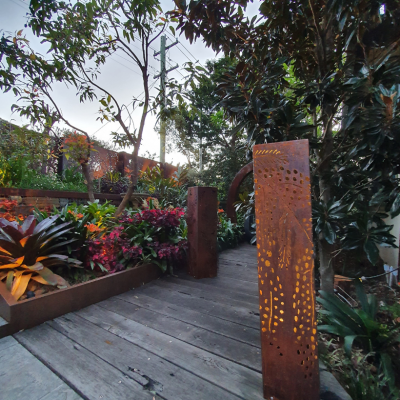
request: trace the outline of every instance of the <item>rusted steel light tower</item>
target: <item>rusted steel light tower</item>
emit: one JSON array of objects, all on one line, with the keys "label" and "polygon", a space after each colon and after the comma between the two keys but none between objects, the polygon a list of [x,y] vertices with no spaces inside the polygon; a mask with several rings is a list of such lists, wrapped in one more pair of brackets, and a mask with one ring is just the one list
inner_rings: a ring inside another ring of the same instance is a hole
[{"label": "rusted steel light tower", "polygon": [[257,145],[253,148],[258,258],[259,300],[261,331],[263,382],[264,398],[270,400],[319,400],[319,371],[317,349],[317,324],[315,311],[314,266],[314,254],[312,236],[311,205],[308,140]]},{"label": "rusted steel light tower", "polygon": [[218,219],[217,212],[218,208],[217,189],[213,187],[190,187],[188,191],[187,214],[188,236],[189,247],[188,258],[188,274],[198,279],[216,277],[218,265],[217,240],[217,229]]}]

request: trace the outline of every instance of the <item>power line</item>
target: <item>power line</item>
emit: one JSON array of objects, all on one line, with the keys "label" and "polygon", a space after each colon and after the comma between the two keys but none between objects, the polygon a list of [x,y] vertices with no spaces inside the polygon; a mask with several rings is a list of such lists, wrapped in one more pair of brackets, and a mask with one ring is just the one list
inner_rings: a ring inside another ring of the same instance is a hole
[{"label": "power line", "polygon": [[[205,66],[197,59],[196,58],[179,40],[177,45],[181,45],[192,57],[195,63],[199,63],[203,68]],[[182,51],[178,46],[178,50],[190,61],[192,62],[192,61],[189,56]],[[167,31],[166,32],[167,34],[174,39],[176,38],[172,35],[172,34]]]},{"label": "power line", "polygon": [[[177,72],[184,78],[186,77],[178,70],[180,69],[176,69]],[[167,65],[168,63],[170,67],[174,67],[173,66],[170,62],[167,61]],[[167,57],[170,61],[173,61],[171,58]]]},{"label": "power line", "polygon": [[[148,91],[149,89],[149,93],[150,91],[154,86],[156,83],[156,81],[154,82],[150,85]],[[131,115],[127,115],[129,116],[125,119],[124,124],[125,124],[128,119],[129,119]],[[132,111],[133,112],[137,107],[138,106],[135,106]],[[118,131],[121,127],[120,125],[117,129],[117,133]],[[143,93],[144,95],[144,91],[138,96],[138,97],[142,95]],[[138,102],[139,101],[144,99],[141,99],[137,98]],[[132,101],[127,107],[134,102]]]},{"label": "power line", "polygon": [[20,4],[13,0],[8,0],[11,1],[13,3],[26,11],[28,11],[28,9],[27,9]]},{"label": "power line", "polygon": [[23,1],[21,0],[16,0],[19,2],[23,4],[25,8],[26,6],[28,10],[29,9],[29,5]]},{"label": "power line", "polygon": [[[133,61],[126,58],[118,54],[114,53],[116,55],[126,61],[135,66],[137,66],[137,64]],[[156,72],[158,72],[153,66],[149,64],[148,67],[152,69]]]},{"label": "power line", "polygon": [[[146,92],[144,91],[138,95],[136,99],[132,100],[126,107],[127,109],[135,100],[137,101],[144,100],[138,98],[143,95]],[[108,121],[97,130],[93,133],[93,135],[100,131],[102,129],[110,123],[114,121]],[[156,81],[150,85],[148,90],[150,91],[154,86],[156,83]],[[133,112],[137,107],[134,107],[132,111]],[[124,124],[129,117],[128,115],[128,117],[124,122]],[[118,130],[120,128],[119,126]]]},{"label": "power line", "polygon": [[117,63],[121,65],[122,66],[123,66],[136,74],[140,76],[142,76],[141,74],[129,67],[123,64],[117,60],[116,60],[112,58],[110,59]]}]

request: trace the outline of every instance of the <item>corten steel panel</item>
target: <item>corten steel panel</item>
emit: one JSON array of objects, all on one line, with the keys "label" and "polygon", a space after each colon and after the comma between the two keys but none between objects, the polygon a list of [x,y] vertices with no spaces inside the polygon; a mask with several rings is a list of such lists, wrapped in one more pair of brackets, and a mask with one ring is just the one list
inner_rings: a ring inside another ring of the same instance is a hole
[{"label": "corten steel panel", "polygon": [[253,149],[257,236],[261,335],[263,382],[264,398],[270,400],[319,400],[319,375],[317,349],[317,325],[315,311],[315,296],[313,272],[314,266],[314,255],[312,234],[308,140],[260,145],[256,145]]},{"label": "corten steel panel", "polygon": [[189,248],[188,261],[188,274],[198,279],[204,278],[217,277],[217,272],[218,259],[217,250],[217,226],[218,222],[217,209],[218,211],[217,189],[212,187],[191,187],[188,191],[187,219]]},{"label": "corten steel panel", "polygon": [[[0,196],[11,196],[34,197],[39,197],[60,198],[83,199],[89,199],[88,193],[80,192],[61,191],[45,190],[29,189],[7,188],[0,188]],[[114,194],[94,193],[95,199],[103,199],[112,201],[115,200],[120,200],[121,198],[119,194]]]}]

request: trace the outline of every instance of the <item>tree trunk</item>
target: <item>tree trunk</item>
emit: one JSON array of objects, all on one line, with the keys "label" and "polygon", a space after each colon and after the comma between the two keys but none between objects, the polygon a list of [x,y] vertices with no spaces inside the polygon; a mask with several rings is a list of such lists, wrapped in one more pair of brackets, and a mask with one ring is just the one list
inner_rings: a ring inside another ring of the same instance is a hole
[{"label": "tree trunk", "polygon": [[[333,260],[331,255],[332,247],[325,239],[324,240],[321,233],[318,239],[319,254],[320,268],[319,267],[320,275],[320,282],[321,290],[328,292],[333,293],[334,289],[334,277]],[[330,185],[320,175],[319,182],[320,196],[322,201],[326,204],[330,200],[331,196]],[[326,170],[324,169],[321,174]]]},{"label": "tree trunk", "polygon": [[[322,115],[324,130],[324,136],[321,149],[318,156],[319,168],[319,180],[320,200],[326,205],[331,198],[331,189],[330,182],[325,179],[330,170],[331,157],[333,149],[332,118],[333,109],[331,105],[327,105],[322,110]],[[329,245],[320,235],[319,240],[319,248],[320,268],[321,290],[329,292],[333,292],[334,280],[333,260],[331,254],[332,245]]]},{"label": "tree trunk", "polygon": [[334,272],[332,264],[331,252],[332,246],[330,245],[320,236],[318,241],[319,251],[320,266],[319,270],[320,274],[320,285],[321,290],[332,293],[334,290]]},{"label": "tree trunk", "polygon": [[82,171],[87,183],[87,186],[89,198],[90,201],[93,202],[95,201],[94,194],[93,186],[93,182],[90,175],[90,170],[87,162],[83,164],[81,164]]},{"label": "tree trunk", "polygon": [[138,179],[138,159],[137,152],[138,151],[134,150],[132,166],[131,182],[125,195],[123,199],[117,209],[115,213],[115,217],[121,214],[124,210],[128,204],[129,201],[136,188]]},{"label": "tree trunk", "polygon": [[[146,66],[142,70],[143,80],[145,95],[144,104],[137,139],[135,143],[132,143],[134,146],[132,157],[132,164],[131,183],[128,188],[127,192],[124,197],[117,209],[114,215],[116,217],[122,213],[126,207],[130,199],[136,188],[138,179],[138,160],[139,150],[141,143],[146,119],[149,108],[149,90],[148,85],[147,64],[146,60]],[[127,134],[128,132],[127,127],[122,123],[121,116],[119,121]],[[148,45],[146,49],[148,52]]]}]

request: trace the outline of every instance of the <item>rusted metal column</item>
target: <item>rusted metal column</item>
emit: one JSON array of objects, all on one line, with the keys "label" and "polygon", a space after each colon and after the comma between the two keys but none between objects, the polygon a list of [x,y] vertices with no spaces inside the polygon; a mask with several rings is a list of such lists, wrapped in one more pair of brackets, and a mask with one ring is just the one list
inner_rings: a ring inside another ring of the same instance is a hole
[{"label": "rusted metal column", "polygon": [[217,193],[217,189],[213,187],[191,187],[188,191],[187,214],[188,236],[189,247],[188,262],[188,274],[198,279],[205,278],[216,277],[218,260],[217,251],[217,229],[218,219],[217,214],[218,208]]},{"label": "rusted metal column", "polygon": [[129,161],[127,157],[129,155],[125,152],[118,152],[117,155],[117,160],[116,167],[117,171],[122,175],[120,176],[125,176],[126,174],[125,167],[127,167],[129,163]]},{"label": "rusted metal column", "polygon": [[236,213],[235,209],[234,204],[238,195],[238,192],[241,184],[246,177],[253,172],[253,161],[242,168],[236,175],[229,189],[227,201],[226,211],[228,218],[230,218],[232,222],[236,223],[237,221]]},{"label": "rusted metal column", "polygon": [[308,140],[259,145],[253,147],[258,259],[262,360],[264,398],[270,400],[319,400],[319,371],[317,349],[317,320],[315,312],[314,265],[314,255],[312,233]]}]

